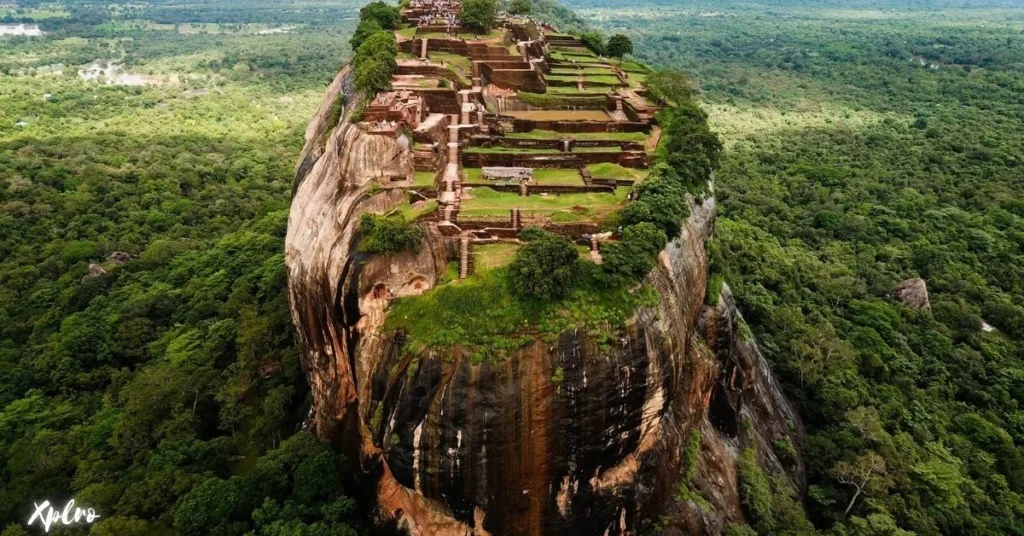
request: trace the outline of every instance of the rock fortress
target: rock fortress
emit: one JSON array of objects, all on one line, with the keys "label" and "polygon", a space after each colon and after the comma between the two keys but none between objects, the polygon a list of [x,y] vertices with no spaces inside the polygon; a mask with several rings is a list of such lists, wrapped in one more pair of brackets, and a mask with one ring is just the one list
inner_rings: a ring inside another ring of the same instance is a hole
[{"label": "rock fortress", "polygon": [[[286,244],[291,306],[314,403],[306,426],[355,461],[365,478],[379,521],[414,535],[636,534],[644,521],[670,514],[677,533],[719,533],[744,518],[737,477],[740,451],[756,446],[758,466],[803,488],[803,461],[775,454],[773,443],[801,444],[801,421],[777,385],[735,307],[727,285],[708,290],[708,244],[714,232],[715,208],[712,183],[703,195],[688,195],[689,211],[632,295],[649,288],[652,299],[638,299],[620,326],[570,308],[547,307],[543,322],[501,326],[505,316],[479,318],[480,302],[500,302],[491,282],[524,244],[523,230],[537,228],[572,240],[583,262],[602,264],[602,251],[623,239],[618,216],[656,166],[663,135],[657,116],[669,105],[644,88],[651,70],[640,62],[600,57],[575,38],[533,18],[499,14],[495,28],[480,33],[461,26],[459,0],[415,0],[404,5],[394,37],[398,52],[388,88],[370,95],[358,89],[352,64],[338,73],[305,134],[306,142],[297,170]],[[366,252],[366,220],[420,228],[417,247],[387,254]],[[680,487],[682,474],[692,475],[692,493]],[[480,344],[477,331],[501,333]]]}]

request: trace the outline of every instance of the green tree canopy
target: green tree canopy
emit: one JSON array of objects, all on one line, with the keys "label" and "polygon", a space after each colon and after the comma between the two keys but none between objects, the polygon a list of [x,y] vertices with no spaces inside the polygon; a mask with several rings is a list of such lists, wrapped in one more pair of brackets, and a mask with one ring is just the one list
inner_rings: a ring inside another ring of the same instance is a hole
[{"label": "green tree canopy", "polygon": [[617,58],[621,58],[627,54],[632,54],[633,50],[633,44],[628,36],[621,34],[614,34],[609,39],[606,48],[608,55]]},{"label": "green tree canopy", "polygon": [[460,17],[461,22],[467,27],[479,33],[485,33],[490,31],[495,25],[498,8],[496,0],[465,0],[462,5]]},{"label": "green tree canopy", "polygon": [[526,15],[531,13],[532,8],[532,4],[530,0],[511,0],[508,8],[508,12],[514,15]]},{"label": "green tree canopy", "polygon": [[392,76],[397,69],[397,59],[398,49],[394,34],[388,31],[379,31],[370,35],[358,48],[353,60],[354,68],[355,84],[358,89],[367,93],[369,98],[376,93],[390,88]]},{"label": "green tree canopy", "polygon": [[398,7],[386,3],[381,1],[377,1],[366,5],[360,9],[360,17],[361,21],[375,20],[381,28],[391,30],[397,29],[401,23],[401,15]]},{"label": "green tree canopy", "polygon": [[550,234],[530,241],[518,251],[509,268],[509,276],[513,290],[522,295],[529,295],[551,300],[564,298],[578,282],[579,270],[579,254],[571,241],[563,237]]}]

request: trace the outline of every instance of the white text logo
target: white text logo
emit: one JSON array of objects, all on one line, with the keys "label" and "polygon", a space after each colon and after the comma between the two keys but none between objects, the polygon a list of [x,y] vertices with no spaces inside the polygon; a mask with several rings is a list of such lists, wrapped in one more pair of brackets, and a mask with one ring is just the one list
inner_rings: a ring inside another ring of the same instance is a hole
[{"label": "white text logo", "polygon": [[75,502],[72,498],[65,506],[61,512],[54,510],[49,501],[45,501],[41,504],[34,503],[36,510],[30,518],[27,525],[31,526],[38,518],[44,528],[47,533],[53,523],[58,522],[68,526],[84,520],[85,523],[90,524],[96,519],[100,517],[91,507],[85,510],[74,507]]}]

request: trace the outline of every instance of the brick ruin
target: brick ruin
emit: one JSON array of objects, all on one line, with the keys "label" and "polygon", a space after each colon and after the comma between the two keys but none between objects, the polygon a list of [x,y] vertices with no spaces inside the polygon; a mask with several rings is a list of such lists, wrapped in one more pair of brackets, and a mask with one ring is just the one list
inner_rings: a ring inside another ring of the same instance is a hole
[{"label": "brick ruin", "polygon": [[[661,132],[653,119],[661,104],[650,99],[642,83],[646,71],[638,65],[608,60],[591,53],[577,38],[557,33],[552,27],[526,17],[499,16],[498,28],[486,35],[475,35],[459,23],[461,0],[414,0],[402,10],[403,28],[395,32],[400,51],[391,91],[382,92],[366,103],[359,124],[366,132],[407,140],[413,153],[414,168],[405,176],[382,178],[383,187],[409,189],[417,220],[456,242],[460,247],[460,277],[472,274],[470,249],[475,245],[504,241],[517,242],[520,229],[535,225],[588,245],[599,263],[600,240],[614,240],[614,233],[602,232],[600,220],[632,197],[631,187],[644,177]],[[587,202],[565,209],[544,211],[544,203],[532,204],[531,199],[553,200],[552,196],[592,194],[620,199],[619,205],[597,206]],[[485,192],[507,216],[497,216],[496,209],[480,208],[480,192]],[[610,170],[617,176],[601,176]]]}]

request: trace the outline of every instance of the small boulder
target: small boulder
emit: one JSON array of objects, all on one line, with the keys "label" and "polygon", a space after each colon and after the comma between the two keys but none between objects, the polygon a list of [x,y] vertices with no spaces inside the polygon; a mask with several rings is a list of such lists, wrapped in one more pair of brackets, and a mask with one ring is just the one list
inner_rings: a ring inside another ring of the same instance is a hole
[{"label": "small boulder", "polygon": [[924,279],[916,277],[904,281],[900,283],[895,292],[895,296],[899,301],[905,305],[916,309],[931,310],[926,283]]},{"label": "small boulder", "polygon": [[92,279],[98,278],[103,276],[107,274],[107,272],[101,265],[94,263],[89,264],[89,273],[83,277],[83,282]]},{"label": "small boulder", "polygon": [[120,251],[116,251],[108,255],[107,262],[112,263],[119,265],[126,263],[131,259],[131,255],[128,253]]}]

